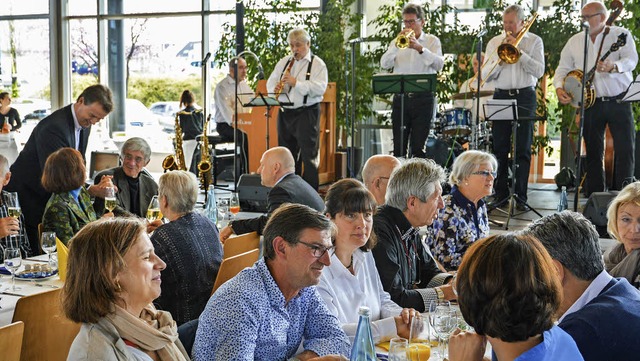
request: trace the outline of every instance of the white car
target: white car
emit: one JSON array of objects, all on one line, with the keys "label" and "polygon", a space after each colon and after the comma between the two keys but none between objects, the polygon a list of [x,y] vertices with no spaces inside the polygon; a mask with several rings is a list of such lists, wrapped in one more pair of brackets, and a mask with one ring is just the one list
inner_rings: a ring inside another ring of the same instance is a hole
[{"label": "white car", "polygon": [[166,130],[173,130],[175,123],[175,115],[180,109],[179,102],[169,101],[164,101],[162,102],[156,102],[152,104],[149,108],[151,112],[152,112],[160,117],[160,125]]}]

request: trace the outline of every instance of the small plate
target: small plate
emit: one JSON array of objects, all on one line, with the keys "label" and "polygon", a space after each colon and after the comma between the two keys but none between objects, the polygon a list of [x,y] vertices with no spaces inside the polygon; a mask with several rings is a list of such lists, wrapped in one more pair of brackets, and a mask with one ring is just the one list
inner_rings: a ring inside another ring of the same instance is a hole
[{"label": "small plate", "polygon": [[58,270],[57,269],[50,273],[41,274],[37,274],[32,272],[18,272],[15,277],[17,280],[30,281],[42,281],[47,280],[52,278],[58,274]]}]

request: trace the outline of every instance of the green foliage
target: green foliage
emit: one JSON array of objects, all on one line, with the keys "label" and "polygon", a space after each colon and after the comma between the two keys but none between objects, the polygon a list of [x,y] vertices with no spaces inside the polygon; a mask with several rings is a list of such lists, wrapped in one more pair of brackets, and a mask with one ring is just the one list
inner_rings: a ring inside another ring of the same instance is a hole
[{"label": "green foliage", "polygon": [[[127,97],[136,99],[141,101],[145,106],[149,107],[152,103],[160,101],[179,101],[182,93],[186,89],[191,90],[194,94],[196,101],[202,98],[201,79],[197,76],[192,76],[188,78],[182,78],[178,79],[170,78],[141,78],[132,76],[129,84]],[[204,104],[199,105],[204,106]]]}]

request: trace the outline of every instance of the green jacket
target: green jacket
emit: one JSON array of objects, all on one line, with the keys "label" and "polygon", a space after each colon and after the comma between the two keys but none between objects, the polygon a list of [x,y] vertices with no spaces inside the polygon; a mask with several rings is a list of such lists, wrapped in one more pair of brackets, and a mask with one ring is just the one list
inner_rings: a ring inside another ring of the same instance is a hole
[{"label": "green jacket", "polygon": [[83,187],[79,193],[78,202],[76,202],[72,195],[68,192],[52,194],[46,205],[42,220],[43,227],[43,231],[52,231],[56,232],[56,236],[66,245],[68,245],[68,241],[86,224],[97,219],[89,194]]}]

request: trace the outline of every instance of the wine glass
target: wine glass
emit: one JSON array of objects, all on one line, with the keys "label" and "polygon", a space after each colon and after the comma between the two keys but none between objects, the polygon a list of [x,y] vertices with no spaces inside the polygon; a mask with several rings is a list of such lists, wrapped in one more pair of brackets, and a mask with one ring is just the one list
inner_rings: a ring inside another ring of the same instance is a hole
[{"label": "wine glass", "polygon": [[117,205],[117,200],[115,196],[115,188],[111,187],[109,187],[105,189],[105,207],[109,212],[113,212]]},{"label": "wine glass", "polygon": [[46,232],[42,232],[41,239],[41,245],[44,252],[48,254],[48,263],[50,267],[51,265],[51,255],[56,249],[56,233],[51,231],[44,231]]},{"label": "wine glass", "polygon": [[440,359],[445,359],[446,355],[449,336],[453,331],[457,325],[457,313],[455,309],[451,307],[449,301],[438,300],[430,302],[429,311],[429,316],[430,324],[438,339],[440,351],[439,354]]},{"label": "wine glass", "polygon": [[22,262],[22,258],[20,249],[16,248],[8,248],[4,250],[4,263],[5,267],[11,272],[12,276],[12,290],[15,291],[21,289],[15,286],[15,275],[17,271],[20,267]]},{"label": "wine glass", "polygon": [[[21,213],[21,208],[18,199],[18,194],[15,192],[9,192],[6,200],[7,202],[8,216],[15,218],[19,221]],[[10,239],[11,246],[18,247],[17,237],[11,234]]]},{"label": "wine glass", "polygon": [[146,217],[149,222],[152,222],[163,218],[163,214],[160,210],[159,200],[157,195],[153,196],[150,202],[147,210]]},{"label": "wine glass", "polygon": [[431,344],[430,342],[431,336],[429,318],[427,315],[417,314],[411,320],[410,336],[407,351],[407,359],[410,361],[424,361],[428,360],[431,354]]},{"label": "wine glass", "polygon": [[408,340],[404,338],[400,337],[395,337],[390,340],[389,351],[389,361],[407,361],[408,344]]},{"label": "wine glass", "polygon": [[237,193],[233,192],[231,197],[229,201],[229,210],[233,215],[232,219],[236,217],[235,216],[240,210],[240,206]]}]

